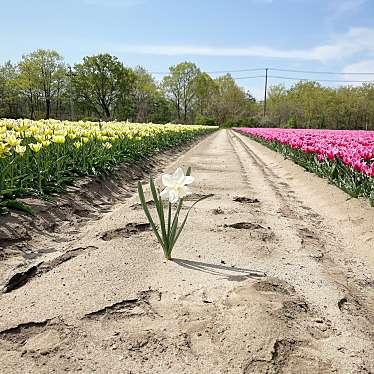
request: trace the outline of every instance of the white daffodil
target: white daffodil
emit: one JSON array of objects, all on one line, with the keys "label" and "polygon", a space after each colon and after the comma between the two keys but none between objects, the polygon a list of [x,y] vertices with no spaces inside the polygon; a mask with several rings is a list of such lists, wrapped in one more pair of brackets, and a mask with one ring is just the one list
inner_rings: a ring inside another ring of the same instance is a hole
[{"label": "white daffodil", "polygon": [[[152,229],[164,251],[165,258],[170,261],[173,248],[185,226],[188,217],[193,207],[199,202],[207,198],[212,196],[211,194],[203,196],[194,202],[189,208],[183,220],[179,219],[183,201],[183,197],[190,194],[187,186],[193,182],[194,178],[190,176],[191,168],[189,167],[186,175],[180,167],[172,175],[166,174],[162,175],[162,181],[165,187],[159,196],[156,186],[151,176],[149,184],[159,221],[159,230],[157,227],[149,210],[141,182],[138,182],[138,191],[141,204],[143,209]],[[178,202],[179,199],[179,204],[172,213],[172,204]],[[168,199],[170,204],[163,204],[161,199]]]},{"label": "white daffodil", "polygon": [[162,182],[165,188],[160,194],[161,198],[165,200],[168,199],[170,203],[176,203],[180,199],[191,193],[190,192],[187,186],[194,181],[194,177],[190,176],[186,176],[182,168],[178,168],[173,174],[166,174],[162,175]]}]

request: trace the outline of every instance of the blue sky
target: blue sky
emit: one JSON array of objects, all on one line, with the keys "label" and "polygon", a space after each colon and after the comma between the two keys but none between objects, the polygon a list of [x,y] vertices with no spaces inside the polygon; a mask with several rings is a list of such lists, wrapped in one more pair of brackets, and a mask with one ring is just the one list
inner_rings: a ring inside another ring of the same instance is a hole
[{"label": "blue sky", "polygon": [[[169,66],[185,60],[194,61],[203,71],[237,70],[270,67],[285,69],[343,72],[347,74],[339,76],[330,76],[272,71],[269,75],[321,79],[374,80],[374,75],[358,76],[347,73],[352,72],[374,72],[374,0],[155,0],[0,0],[1,17],[0,40],[0,63],[10,59],[15,62],[24,54],[39,48],[55,49],[64,56],[67,63],[72,64],[80,62],[85,55],[108,52],[117,56],[128,66],[142,65],[150,71],[157,72],[167,71]],[[261,98],[263,87],[263,78],[237,80],[239,84],[252,92],[257,98]],[[232,73],[236,77],[263,75],[261,71]],[[281,82],[291,85],[294,81],[270,77],[270,84]]]}]

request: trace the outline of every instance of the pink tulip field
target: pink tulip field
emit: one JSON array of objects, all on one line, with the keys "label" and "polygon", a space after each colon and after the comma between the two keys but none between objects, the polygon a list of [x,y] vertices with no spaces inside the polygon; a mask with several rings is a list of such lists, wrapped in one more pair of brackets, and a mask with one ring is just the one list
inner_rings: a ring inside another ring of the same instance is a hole
[{"label": "pink tulip field", "polygon": [[328,179],[346,192],[355,197],[364,196],[374,205],[374,132],[368,131],[334,130],[300,129],[258,128],[237,128],[236,131],[249,136],[263,144],[281,153],[306,169]]}]

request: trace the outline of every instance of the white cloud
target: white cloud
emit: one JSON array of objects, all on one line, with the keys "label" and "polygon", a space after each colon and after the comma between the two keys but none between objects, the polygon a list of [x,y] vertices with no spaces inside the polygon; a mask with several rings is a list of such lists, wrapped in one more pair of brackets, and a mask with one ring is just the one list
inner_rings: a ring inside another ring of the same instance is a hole
[{"label": "white cloud", "polygon": [[[361,74],[364,73],[373,73],[374,71],[374,59],[369,59],[371,60],[363,60],[346,66],[343,70],[344,74],[345,72],[344,78],[345,80],[360,81],[374,81],[374,75],[372,74]],[[352,83],[352,85],[359,85],[362,83]],[[360,73],[359,75],[355,74],[349,74],[352,73]]]},{"label": "white cloud", "polygon": [[347,33],[336,35],[330,42],[308,49],[279,49],[266,46],[232,47],[217,47],[205,46],[183,45],[120,45],[115,48],[118,52],[155,55],[182,56],[190,55],[197,56],[211,56],[260,57],[285,59],[308,60],[313,60],[323,62],[340,60],[349,57],[358,53],[369,54],[374,54],[374,29],[366,28],[351,28]]}]

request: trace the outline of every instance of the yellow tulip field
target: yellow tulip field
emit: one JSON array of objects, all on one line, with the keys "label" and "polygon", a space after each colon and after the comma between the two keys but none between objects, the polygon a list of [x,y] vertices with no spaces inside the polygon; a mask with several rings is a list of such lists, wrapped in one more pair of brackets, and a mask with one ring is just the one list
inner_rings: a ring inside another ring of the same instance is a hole
[{"label": "yellow tulip field", "polygon": [[64,184],[71,182],[76,177],[88,175],[99,175],[107,173],[116,165],[123,162],[144,158],[159,150],[170,148],[195,138],[207,132],[214,131],[214,127],[168,124],[164,125],[121,122],[77,122],[50,120],[33,121],[29,120],[15,120],[5,119],[0,121],[0,195],[14,197],[33,194],[42,194],[61,190]]}]

